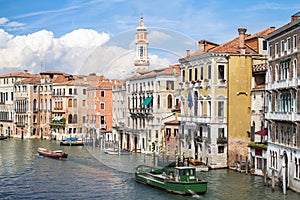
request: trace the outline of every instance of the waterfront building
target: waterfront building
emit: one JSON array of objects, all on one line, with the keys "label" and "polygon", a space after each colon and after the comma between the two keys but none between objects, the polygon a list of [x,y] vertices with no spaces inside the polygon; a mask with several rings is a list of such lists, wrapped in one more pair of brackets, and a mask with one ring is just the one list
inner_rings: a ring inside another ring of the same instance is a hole
[{"label": "waterfront building", "polygon": [[117,140],[117,135],[112,133],[112,124],[113,114],[112,105],[113,101],[112,96],[112,88],[115,84],[116,81],[105,79],[102,80],[99,80],[96,84],[92,84],[88,86],[87,93],[87,124],[89,129],[89,133],[94,133],[97,139],[102,138],[104,139],[101,141],[106,141],[106,145],[110,144],[114,146]]},{"label": "waterfront building", "polygon": [[251,109],[251,90],[252,64],[264,57],[259,48],[263,47],[257,43],[262,42],[260,38],[268,34],[273,28],[269,28],[253,35],[246,34],[246,28],[238,28],[239,37],[219,45],[206,40],[199,41],[199,50],[192,54],[188,51],[184,58],[179,59],[181,66],[181,81],[182,107],[180,116],[182,140],[181,145],[181,154],[187,157],[192,157],[199,160],[204,159],[208,161],[209,168],[221,168],[228,167],[235,164],[245,162],[248,155],[248,147],[250,135]]},{"label": "waterfront building", "polygon": [[28,71],[26,70],[23,71],[25,72],[14,72],[7,74],[1,75],[0,78],[0,134],[1,134],[13,137],[15,135],[14,130],[15,132],[14,126],[15,128],[14,119],[15,114],[14,109],[14,83],[33,76],[32,74],[28,73]]},{"label": "waterfront building", "polygon": [[166,68],[158,69],[136,74],[131,76],[126,79],[126,103],[128,107],[127,115],[127,119],[125,123],[127,128],[125,133],[129,135],[129,140],[130,150],[140,151],[146,153],[158,152],[163,148],[164,140],[164,133],[163,135],[164,124],[166,121],[175,120],[175,115],[173,110],[178,102],[178,93],[176,93],[180,76],[179,69],[179,65],[172,65]]},{"label": "waterfront building", "polygon": [[115,129],[119,134],[120,146],[133,151],[145,153],[159,153],[164,147],[165,142],[164,135],[164,123],[168,121],[176,119],[173,110],[178,102],[178,84],[176,84],[179,80],[179,65],[174,65],[164,68],[149,70],[150,63],[148,56],[148,50],[147,29],[144,24],[143,17],[141,17],[140,20],[139,25],[136,30],[136,37],[135,39],[136,51],[134,63],[136,69],[135,73],[125,79],[125,86],[117,87],[114,88],[115,100],[117,100],[117,95],[124,95],[124,99],[119,97],[119,102],[124,102],[127,108],[124,114],[124,105],[118,104],[118,108],[113,109],[120,109],[120,115],[125,117],[125,121],[119,120],[121,117],[114,117]]},{"label": "waterfront building", "polygon": [[[117,136],[116,141],[118,146],[122,149],[129,149],[129,144],[126,142],[127,140],[124,135],[125,135],[125,119],[126,119],[125,115],[127,108],[125,97],[126,93],[125,81],[121,80],[112,88],[113,108],[113,119],[112,124],[113,122],[112,129],[112,133]],[[128,133],[127,136],[128,138]]]},{"label": "waterfront building", "polygon": [[299,96],[299,79],[300,69],[299,65],[300,55],[300,44],[299,40],[300,36],[300,12],[299,12],[292,16],[290,22],[279,28],[265,38],[268,42],[269,53],[268,58],[269,64],[266,79],[266,95],[267,107],[265,117],[269,134],[268,135],[268,149],[267,153],[268,171],[268,175],[275,178],[277,181],[285,183],[287,187],[299,192],[300,192],[300,126],[300,117],[299,113],[300,109]]},{"label": "waterfront building", "polygon": [[43,102],[40,98],[40,92],[43,92],[44,89],[46,93],[47,92],[52,91],[52,87],[48,88],[42,89],[41,84],[41,76],[38,74],[32,77],[16,82],[14,86],[14,106],[15,114],[14,118],[15,126],[15,132],[14,137],[23,138],[21,139],[28,138],[42,138],[44,133],[44,136],[48,137],[48,127],[43,126],[47,120],[46,115],[48,114],[43,113]]},{"label": "waterfront building", "polygon": [[51,125],[52,133],[55,137],[53,138],[60,140],[65,139],[68,137],[73,137],[82,138],[85,133],[87,132],[87,128],[85,126],[87,111],[87,92],[88,84],[86,76],[79,76],[67,74],[63,74],[52,79],[53,85],[53,89],[52,100],[53,104],[52,113],[52,121]]}]

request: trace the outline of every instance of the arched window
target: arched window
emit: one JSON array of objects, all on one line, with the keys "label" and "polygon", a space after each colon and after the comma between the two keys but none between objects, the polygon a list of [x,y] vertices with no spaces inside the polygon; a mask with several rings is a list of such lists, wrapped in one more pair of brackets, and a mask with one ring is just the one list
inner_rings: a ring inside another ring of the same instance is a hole
[{"label": "arched window", "polygon": [[68,119],[68,123],[72,123],[72,116],[73,115],[69,114]]},{"label": "arched window", "polygon": [[298,74],[297,76],[297,60],[296,58],[293,62],[293,78],[297,78]]},{"label": "arched window", "polygon": [[77,99],[74,99],[73,102],[74,109],[75,108],[77,107]]},{"label": "arched window", "polygon": [[157,100],[157,106],[159,110],[160,107],[160,95],[158,95]]},{"label": "arched window", "polygon": [[68,107],[72,107],[72,99],[68,99]]},{"label": "arched window", "polygon": [[172,96],[170,93],[167,98],[167,106],[170,110],[172,107]]},{"label": "arched window", "polygon": [[74,117],[73,122],[76,123],[77,123],[77,114],[74,114]]},{"label": "arched window", "polygon": [[35,98],[33,101],[33,111],[37,111],[37,100]]}]

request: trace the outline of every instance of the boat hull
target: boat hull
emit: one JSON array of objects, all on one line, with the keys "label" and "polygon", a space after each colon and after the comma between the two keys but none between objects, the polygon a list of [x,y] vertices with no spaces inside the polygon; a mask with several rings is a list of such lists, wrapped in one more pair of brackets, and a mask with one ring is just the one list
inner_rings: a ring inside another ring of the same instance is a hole
[{"label": "boat hull", "polygon": [[207,189],[207,182],[205,181],[198,180],[194,177],[193,179],[189,179],[188,181],[180,181],[180,180],[165,174],[166,173],[158,173],[154,174],[150,172],[142,172],[136,171],[135,175],[135,179],[137,182],[152,186],[166,191],[168,192],[180,194],[185,195],[189,195],[202,194],[206,193]]},{"label": "boat hull", "polygon": [[43,148],[39,148],[37,151],[40,156],[52,158],[57,159],[66,159],[68,156],[68,154],[64,152],[60,151],[51,151]]}]

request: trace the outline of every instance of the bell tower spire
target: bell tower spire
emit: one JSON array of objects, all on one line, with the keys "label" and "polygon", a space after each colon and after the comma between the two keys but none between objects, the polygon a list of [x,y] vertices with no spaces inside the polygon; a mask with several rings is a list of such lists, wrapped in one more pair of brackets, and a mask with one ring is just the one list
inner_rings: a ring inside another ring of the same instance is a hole
[{"label": "bell tower spire", "polygon": [[147,30],[147,29],[144,25],[143,15],[140,19],[139,25],[136,29],[136,40],[135,38],[136,52],[135,61],[134,63],[136,68],[136,72],[148,71],[149,69],[148,49]]}]

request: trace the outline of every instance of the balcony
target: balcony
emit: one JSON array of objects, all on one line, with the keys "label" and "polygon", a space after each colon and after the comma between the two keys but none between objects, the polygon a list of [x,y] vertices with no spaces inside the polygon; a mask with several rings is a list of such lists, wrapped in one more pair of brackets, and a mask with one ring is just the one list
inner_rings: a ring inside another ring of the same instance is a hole
[{"label": "balcony", "polygon": [[285,112],[268,112],[267,114],[266,112],[265,118],[268,119],[284,121],[300,121],[300,113],[290,112],[289,113]]},{"label": "balcony", "polygon": [[248,144],[248,147],[256,149],[267,150],[267,146],[268,147],[266,143],[251,142]]},{"label": "balcony", "polygon": [[211,123],[211,117],[209,116],[194,116],[180,115],[178,118],[179,121],[188,122],[193,121],[191,122],[204,123]]},{"label": "balcony", "polygon": [[281,80],[267,83],[266,88],[268,90],[283,89],[296,87],[298,87],[296,86],[300,84],[300,79],[293,78],[291,79]]},{"label": "balcony", "polygon": [[218,137],[217,140],[217,144],[227,144],[227,137]]}]

